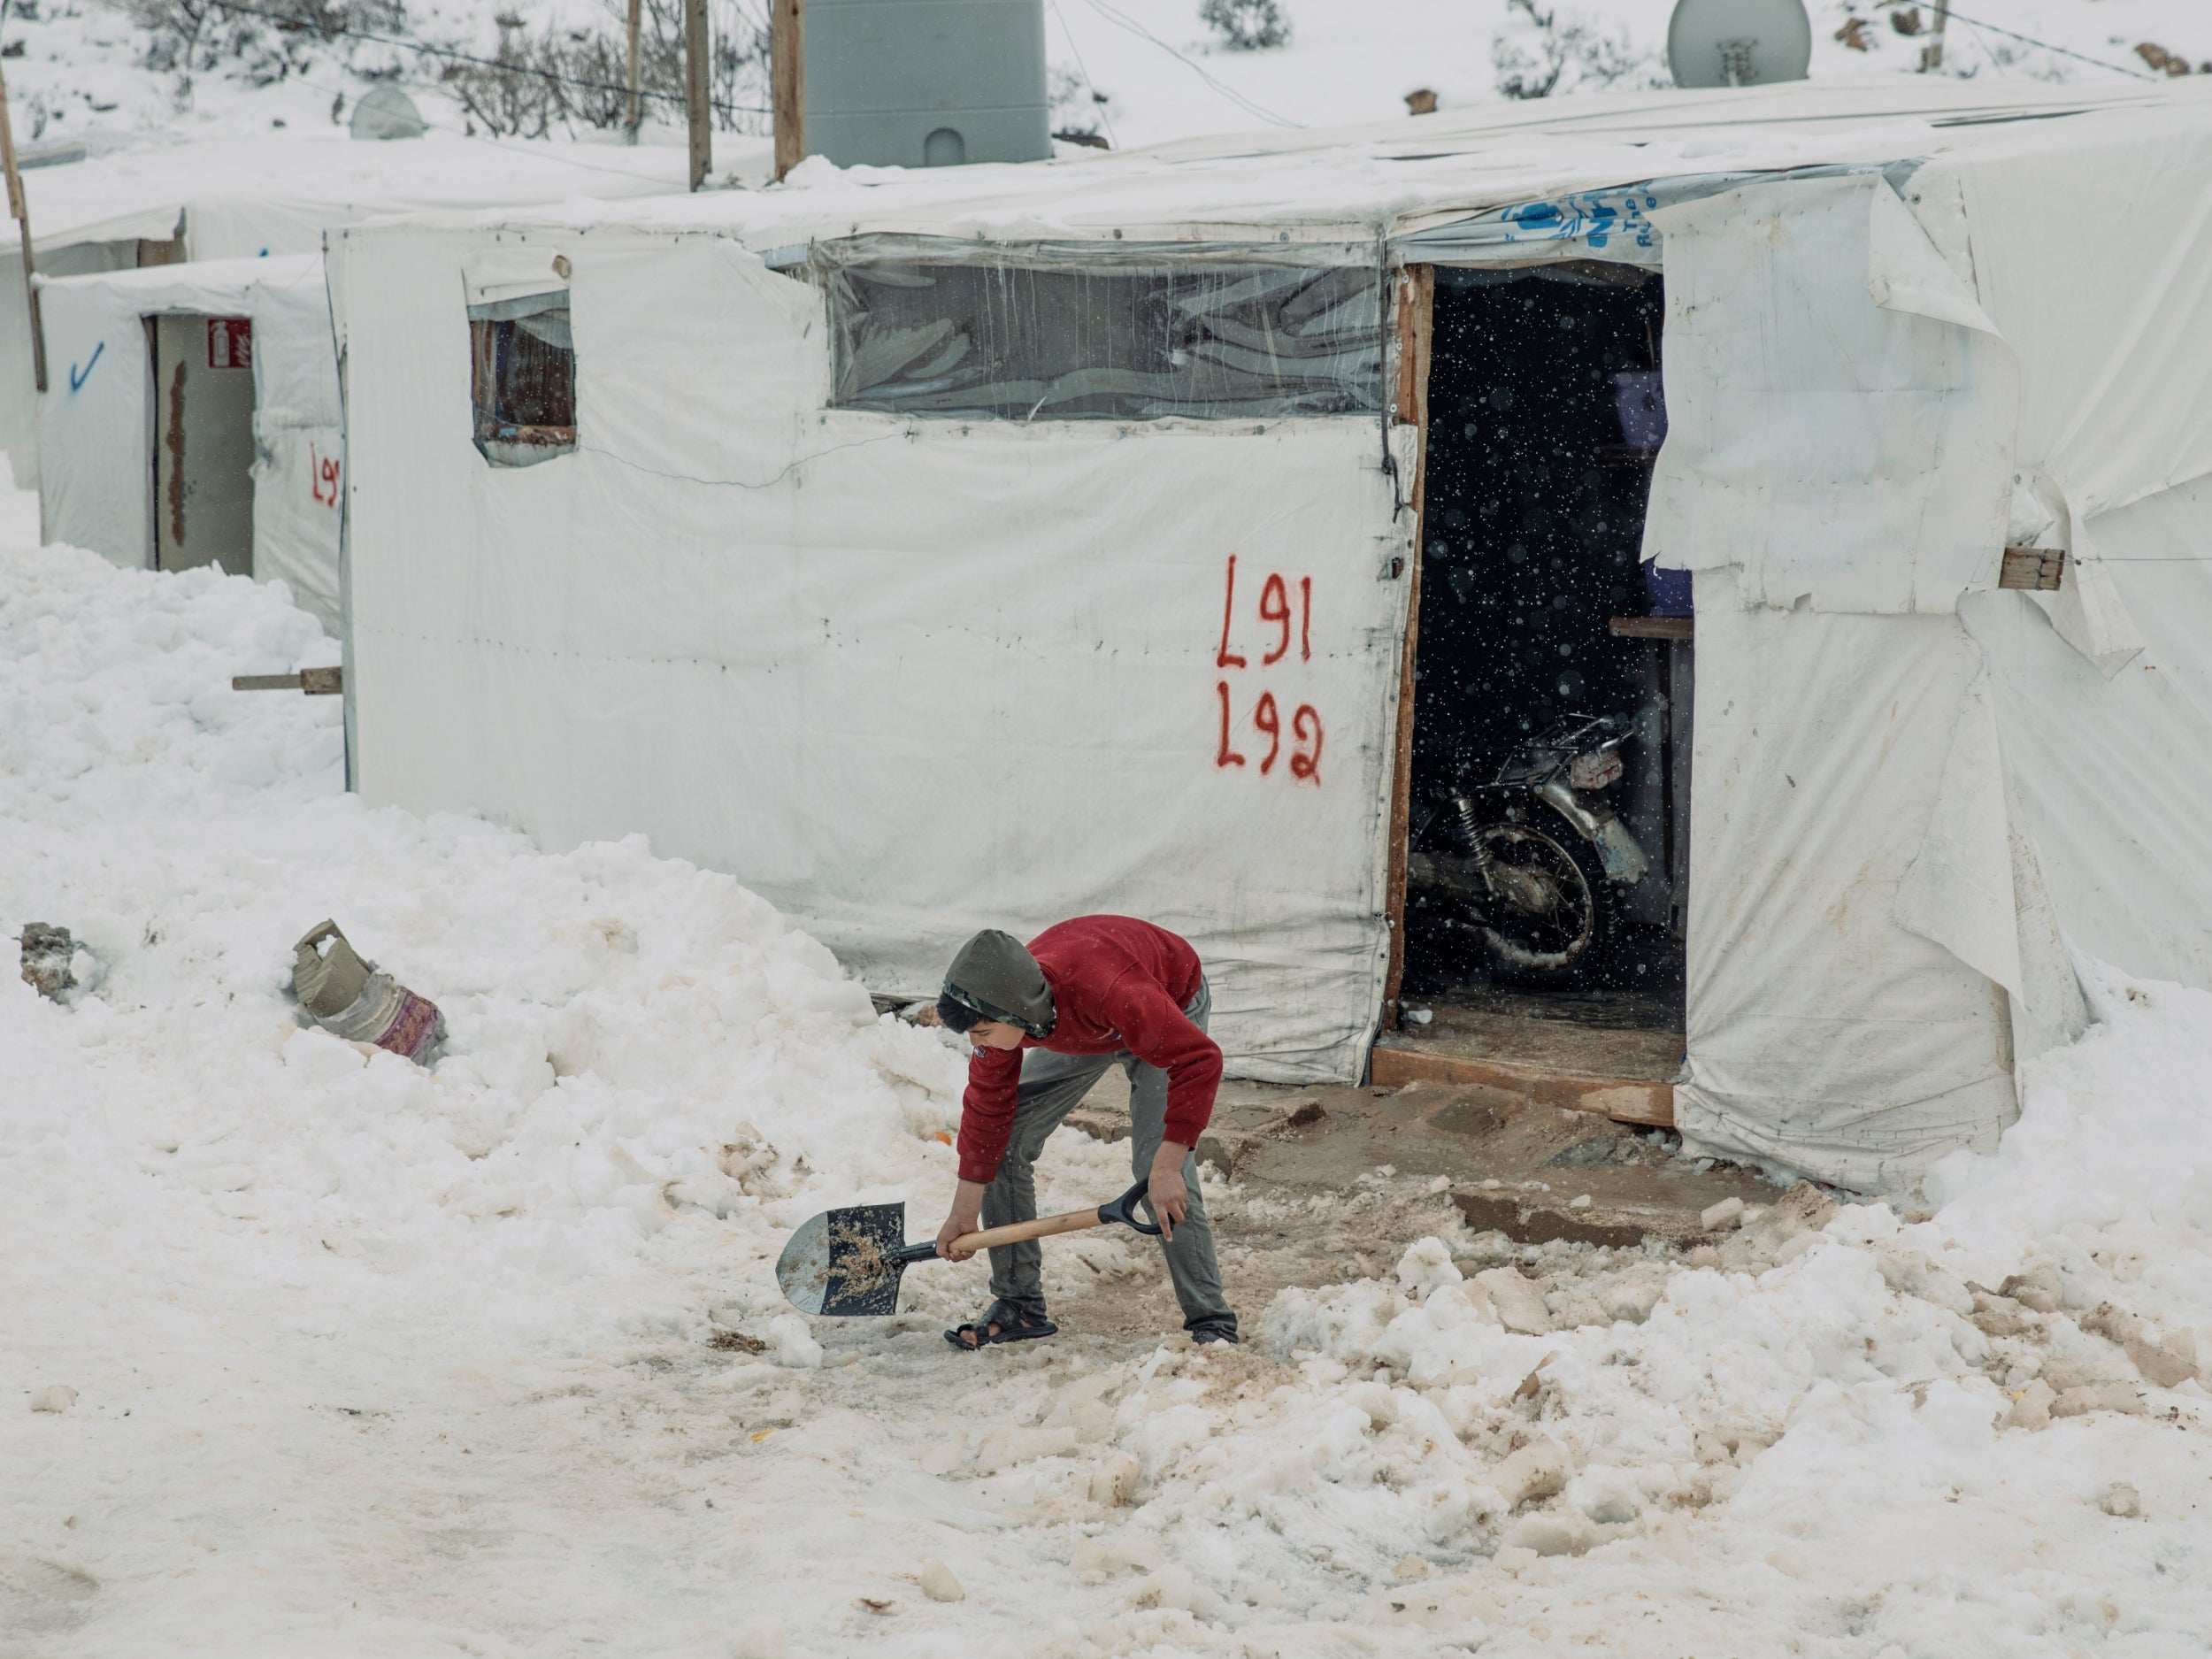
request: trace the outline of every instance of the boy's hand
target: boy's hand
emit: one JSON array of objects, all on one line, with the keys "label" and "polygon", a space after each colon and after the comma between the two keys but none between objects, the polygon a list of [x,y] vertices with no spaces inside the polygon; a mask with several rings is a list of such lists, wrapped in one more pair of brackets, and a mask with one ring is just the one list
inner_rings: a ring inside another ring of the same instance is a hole
[{"label": "boy's hand", "polygon": [[1188,1194],[1180,1169],[1190,1148],[1171,1141],[1163,1141],[1156,1154],[1148,1177],[1148,1198],[1155,1219],[1162,1228],[1163,1240],[1172,1240],[1174,1225],[1183,1221],[1188,1210]]},{"label": "boy's hand", "polygon": [[936,1236],[936,1253],[942,1258],[956,1262],[968,1261],[975,1254],[973,1250],[956,1252],[949,1248],[953,1240],[979,1231],[981,1202],[985,1188],[981,1183],[961,1180],[957,1184],[951,1210]]}]

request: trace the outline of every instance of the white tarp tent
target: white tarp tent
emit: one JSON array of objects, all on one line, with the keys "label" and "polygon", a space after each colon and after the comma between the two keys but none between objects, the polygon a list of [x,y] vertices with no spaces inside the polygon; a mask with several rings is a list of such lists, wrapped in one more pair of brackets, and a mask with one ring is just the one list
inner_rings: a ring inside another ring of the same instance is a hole
[{"label": "white tarp tent", "polygon": [[[497,143],[440,134],[409,141],[357,142],[335,134],[144,146],[23,174],[39,267],[54,277],[75,276],[183,260],[225,260],[320,252],[325,228],[395,213],[560,202],[573,197],[642,197],[681,188],[685,163],[680,150],[550,142]],[[17,226],[0,219],[0,440],[19,487],[31,487],[39,476],[33,439],[35,383]]]},{"label": "white tarp tent", "polygon": [[[568,248],[580,408],[591,413],[575,455],[521,471],[486,467],[472,447],[462,278],[481,238],[446,234],[425,248],[410,236],[343,244],[343,288],[380,319],[349,348],[350,452],[375,458],[351,510],[377,573],[353,583],[355,671],[375,690],[360,722],[363,787],[375,798],[478,803],[561,844],[649,828],[660,850],[742,870],[748,884],[797,914],[877,985],[932,984],[946,944],[981,912],[1020,918],[1120,907],[1185,932],[1212,964],[1221,1025],[1263,1034],[1271,1064],[1297,1075],[1333,1075],[1353,1064],[1383,967],[1382,871],[1370,855],[1384,830],[1391,706],[1374,694],[1402,627],[1411,514],[1394,519],[1373,421],[1286,421],[1230,431],[1194,421],[1133,435],[1107,423],[929,426],[830,411],[821,297],[724,238],[667,244],[618,236],[533,242],[540,270]],[[1270,572],[1312,585],[1310,647],[1256,674],[1220,667],[1227,557],[1241,552],[1246,608]],[[1233,679],[1233,718],[1248,740],[1255,697],[1272,691],[1288,743],[1299,708],[1318,711],[1310,774],[1243,740],[1248,764],[1220,767],[1217,687]],[[1222,476],[1249,465],[1272,481],[1263,513]]]},{"label": "white tarp tent", "polygon": [[[357,784],[373,801],[483,810],[558,845],[630,830],[737,875],[799,916],[881,988],[927,989],[961,934],[1103,907],[1146,913],[1191,935],[1215,976],[1223,1043],[1248,1075],[1356,1077],[1378,1023],[1386,950],[1394,722],[1413,549],[1411,429],[1356,417],[938,419],[833,404],[824,287],[780,274],[810,248],[903,233],[1002,260],[1082,243],[1106,262],[1269,247],[1322,263],[1365,239],[1378,265],[1620,257],[1664,269],[1670,434],[1655,478],[1646,548],[1697,577],[1699,634],[1686,1070],[1676,1118],[1696,1141],[1861,1186],[1909,1179],[1947,1147],[1990,1144],[2014,1111],[2013,1066],[2085,1021],[2077,956],[2212,985],[2212,879],[2197,856],[2212,735],[2212,423],[2204,418],[2206,219],[2188,211],[2212,161],[2212,101],[2185,87],[2123,94],[1889,85],[1579,101],[1579,107],[910,180],[812,173],[772,196],[345,231],[332,239],[333,296],[349,363],[352,705]],[[495,254],[562,260],[576,356],[575,452],[521,472],[488,466],[469,440],[468,271]],[[1251,587],[1228,588],[1230,555],[1245,578],[1312,583],[1311,655],[1279,653]],[[1326,728],[1317,786],[1255,764],[1295,704]],[[1996,588],[2007,543],[2071,550],[2057,595]]]},{"label": "white tarp tent", "polygon": [[253,572],[258,580],[284,580],[298,602],[334,634],[340,630],[338,558],[343,455],[334,351],[321,257],[211,261],[60,280],[42,288],[51,372],[49,392],[39,400],[38,441],[46,460],[41,488],[45,538],[87,548],[129,568],[147,565],[154,513],[153,381],[145,319],[164,315],[250,319],[254,389]]}]

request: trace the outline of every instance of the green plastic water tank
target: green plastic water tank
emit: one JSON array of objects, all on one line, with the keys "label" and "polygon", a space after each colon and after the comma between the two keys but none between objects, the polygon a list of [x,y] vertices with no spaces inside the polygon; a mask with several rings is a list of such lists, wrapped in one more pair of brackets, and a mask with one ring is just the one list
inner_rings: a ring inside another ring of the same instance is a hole
[{"label": "green plastic water tank", "polygon": [[840,164],[917,166],[1040,160],[1051,155],[1042,0],[805,0],[805,148]]}]

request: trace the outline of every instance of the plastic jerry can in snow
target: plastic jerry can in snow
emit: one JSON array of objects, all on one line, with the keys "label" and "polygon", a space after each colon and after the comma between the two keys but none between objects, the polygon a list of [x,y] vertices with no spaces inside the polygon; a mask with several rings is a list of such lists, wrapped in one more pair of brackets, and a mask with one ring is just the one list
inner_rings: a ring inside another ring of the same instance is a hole
[{"label": "plastic jerry can in snow", "polygon": [[434,1003],[403,987],[356,953],[334,922],[326,918],[297,941],[293,978],[295,995],[319,1026],[349,1041],[370,1044],[427,1066],[447,1034],[442,1015]]}]

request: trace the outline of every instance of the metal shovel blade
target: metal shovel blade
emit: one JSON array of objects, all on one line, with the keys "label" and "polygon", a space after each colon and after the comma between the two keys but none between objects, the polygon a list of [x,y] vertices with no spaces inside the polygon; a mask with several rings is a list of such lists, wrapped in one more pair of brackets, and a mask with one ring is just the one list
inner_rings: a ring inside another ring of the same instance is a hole
[{"label": "metal shovel blade", "polygon": [[792,1235],[776,1265],[779,1283],[788,1301],[803,1313],[832,1317],[889,1315],[895,1312],[905,1261],[897,1254],[906,1248],[903,1202],[832,1210],[812,1217]]}]

